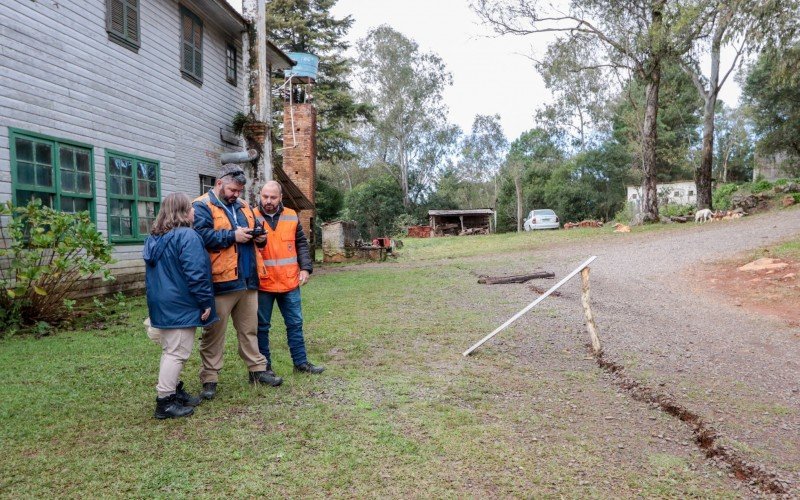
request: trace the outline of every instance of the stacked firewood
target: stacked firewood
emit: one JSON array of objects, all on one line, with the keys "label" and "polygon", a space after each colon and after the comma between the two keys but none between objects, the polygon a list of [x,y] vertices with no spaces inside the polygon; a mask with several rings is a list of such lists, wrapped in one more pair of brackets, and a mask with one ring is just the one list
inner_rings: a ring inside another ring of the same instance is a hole
[{"label": "stacked firewood", "polygon": [[563,225],[564,229],[571,229],[576,227],[585,228],[589,227],[596,228],[603,227],[603,222],[598,220],[585,220],[576,223],[574,222],[568,222]]}]

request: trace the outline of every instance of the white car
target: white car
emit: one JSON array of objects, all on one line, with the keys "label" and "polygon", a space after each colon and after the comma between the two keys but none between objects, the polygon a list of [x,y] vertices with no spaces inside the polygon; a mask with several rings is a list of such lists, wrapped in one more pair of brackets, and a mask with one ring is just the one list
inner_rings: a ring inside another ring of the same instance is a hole
[{"label": "white car", "polygon": [[541,209],[539,210],[532,210],[524,222],[524,229],[527,231],[543,229],[557,229],[561,226],[558,217],[555,212],[549,209]]}]

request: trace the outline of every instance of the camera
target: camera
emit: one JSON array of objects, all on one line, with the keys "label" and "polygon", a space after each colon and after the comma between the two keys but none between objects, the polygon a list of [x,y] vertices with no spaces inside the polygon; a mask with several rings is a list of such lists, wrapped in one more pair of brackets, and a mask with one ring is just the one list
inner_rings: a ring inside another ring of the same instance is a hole
[{"label": "camera", "polygon": [[262,226],[258,225],[257,225],[248,233],[254,238],[267,234],[265,230]]}]

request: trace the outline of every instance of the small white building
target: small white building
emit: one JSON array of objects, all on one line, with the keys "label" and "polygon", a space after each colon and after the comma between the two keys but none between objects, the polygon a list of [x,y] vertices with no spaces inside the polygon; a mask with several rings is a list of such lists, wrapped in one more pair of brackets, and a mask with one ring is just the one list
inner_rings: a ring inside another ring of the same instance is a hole
[{"label": "small white building", "polygon": [[[657,185],[658,200],[660,205],[672,204],[695,205],[697,200],[696,191],[696,186],[694,181],[679,181],[679,182],[660,184]],[[640,186],[627,186],[627,201],[634,204],[639,208],[641,204],[642,192],[642,187]]]}]

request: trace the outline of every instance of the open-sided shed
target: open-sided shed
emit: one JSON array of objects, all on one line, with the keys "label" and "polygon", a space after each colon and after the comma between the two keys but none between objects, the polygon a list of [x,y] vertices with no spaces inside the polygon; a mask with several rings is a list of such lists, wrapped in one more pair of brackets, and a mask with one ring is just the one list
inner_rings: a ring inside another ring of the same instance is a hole
[{"label": "open-sided shed", "polygon": [[488,234],[494,232],[495,228],[494,219],[495,212],[490,209],[467,209],[463,210],[429,210],[429,215],[431,230],[431,236],[478,234]]}]

